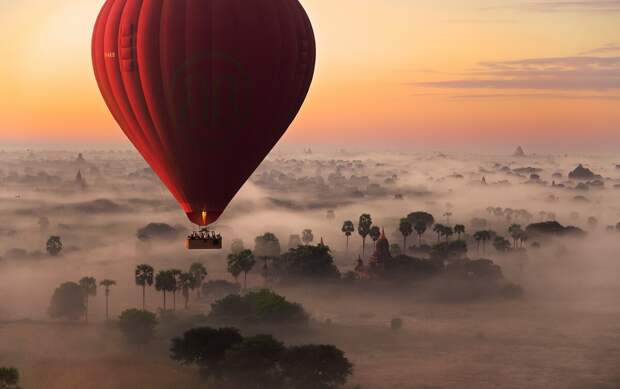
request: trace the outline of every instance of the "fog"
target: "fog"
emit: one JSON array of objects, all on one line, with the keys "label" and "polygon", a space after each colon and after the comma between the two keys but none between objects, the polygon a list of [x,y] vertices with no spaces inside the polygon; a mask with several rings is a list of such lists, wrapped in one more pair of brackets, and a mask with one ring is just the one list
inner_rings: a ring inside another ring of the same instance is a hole
[{"label": "fog", "polygon": [[[290,236],[311,228],[315,245],[323,239],[342,274],[353,270],[362,251],[360,236],[354,231],[347,250],[343,222],[351,219],[356,227],[361,213],[371,214],[374,225],[384,229],[389,243],[403,244],[398,222],[412,212],[425,211],[434,215],[436,223],[465,225],[469,259],[487,258],[500,266],[505,280],[520,286],[523,294],[511,299],[495,297],[456,302],[433,299],[433,286],[419,293],[408,289],[383,291],[322,287],[310,283],[271,285],[261,274],[259,263],[248,277],[248,287],[268,287],[303,305],[312,317],[313,327],[302,333],[277,334],[286,343],[329,343],[343,349],[355,368],[347,388],[620,388],[620,259],[620,202],[620,155],[482,155],[447,153],[372,153],[303,151],[272,153],[249,180],[214,227],[225,237],[223,251],[186,251],[183,238],[193,228],[180,208],[138,154],[130,151],[84,151],[80,157],[74,151],[23,151],[0,151],[0,364],[19,367],[23,388],[131,388],[208,387],[192,369],[180,367],[168,358],[169,339],[180,334],[158,333],[156,342],[139,351],[127,348],[112,325],[106,324],[103,290],[89,300],[89,324],[52,320],[47,312],[53,290],[65,281],[76,281],[85,276],[117,280],[110,296],[111,315],[116,318],[124,309],[140,307],[142,295],[134,280],[135,265],[148,262],[157,270],[167,268],[185,269],[198,260],[208,268],[208,280],[224,279],[233,282],[226,261],[231,241],[242,238],[246,248],[254,249],[254,237],[272,231],[286,251]],[[471,238],[476,229],[491,230],[513,242],[507,230],[512,223],[527,225],[550,220],[582,229],[584,234],[529,237],[522,250],[498,251],[489,243],[483,252]],[[169,236],[138,240],[138,231],[151,223],[165,223],[178,231]],[[64,247],[59,256],[48,256],[45,245],[50,236],[60,236]],[[155,312],[161,305],[162,295],[149,287],[146,308]],[[209,312],[210,301],[190,300],[191,314]],[[591,177],[568,177],[580,164],[594,173]],[[422,237],[426,244],[436,244],[437,236],[430,228]],[[373,253],[373,241],[367,237],[363,261]],[[402,331],[389,329],[392,318],[402,318]],[[419,244],[415,232],[408,237],[407,246]]]}]

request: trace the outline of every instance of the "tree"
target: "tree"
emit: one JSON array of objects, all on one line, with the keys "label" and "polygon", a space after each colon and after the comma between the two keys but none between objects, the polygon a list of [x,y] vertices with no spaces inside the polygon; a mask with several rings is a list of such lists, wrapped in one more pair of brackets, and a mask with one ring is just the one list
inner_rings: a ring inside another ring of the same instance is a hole
[{"label": "tree", "polygon": [[171,292],[176,289],[176,278],[173,272],[169,270],[163,270],[159,271],[155,277],[155,290],[163,292],[163,310],[165,311],[167,310],[166,299],[166,293]]},{"label": "tree", "polygon": [[97,283],[95,278],[91,277],[83,277],[79,282],[81,289],[82,287],[85,304],[86,309],[85,310],[85,319],[88,323],[88,318],[89,296],[96,296],[97,290]]},{"label": "tree", "polygon": [[171,269],[170,271],[172,274],[174,279],[174,283],[171,288],[170,291],[172,292],[173,296],[173,311],[176,311],[176,293],[179,289],[179,277],[182,273],[183,272],[179,269]]},{"label": "tree", "polygon": [[376,246],[376,241],[380,238],[381,234],[381,229],[377,226],[372,226],[369,232],[369,236],[370,236],[372,240],[374,245]]},{"label": "tree", "polygon": [[358,226],[358,233],[362,238],[362,257],[364,257],[365,249],[365,240],[368,235],[369,235],[372,224],[372,219],[370,215],[368,214],[362,214],[359,219]]},{"label": "tree", "polygon": [[141,264],[136,267],[135,272],[135,284],[142,287],[142,309],[145,310],[145,290],[147,286],[152,286],[154,279],[154,269],[152,266],[145,264]]},{"label": "tree", "polygon": [[257,335],[243,339],[240,343],[232,345],[230,349],[226,351],[225,357],[220,366],[222,375],[225,381],[233,387],[240,388],[282,388],[283,378],[282,372],[278,365],[282,358],[283,354],[286,349],[283,343],[277,340],[272,335]]},{"label": "tree", "polygon": [[313,233],[311,229],[304,229],[302,233],[302,240],[304,243],[304,244],[308,245],[313,242],[314,238],[314,237]]},{"label": "tree", "polygon": [[148,311],[135,309],[130,309],[122,312],[119,318],[119,328],[129,343],[136,344],[145,344],[150,342],[153,338],[155,334],[155,329],[157,324],[156,315],[153,313]]},{"label": "tree", "polygon": [[277,258],[267,274],[267,277],[275,281],[288,282],[310,281],[315,282],[321,280],[340,280],[340,273],[331,255],[329,246],[319,244],[315,246],[311,245],[305,246],[300,246],[296,249],[292,249]]},{"label": "tree", "polygon": [[443,230],[442,231],[442,235],[446,237],[446,241],[448,241],[449,243],[450,238],[454,233],[453,228],[449,226],[444,226]]},{"label": "tree", "polygon": [[50,236],[46,244],[46,248],[47,252],[50,256],[58,256],[62,250],[63,249],[63,245],[60,237],[58,236]]},{"label": "tree", "polygon": [[187,272],[189,273],[182,273],[178,275],[178,280],[177,284],[179,289],[181,289],[184,300],[184,306],[186,310],[189,309],[189,298],[190,290],[196,289],[197,282],[194,274]]},{"label": "tree", "polygon": [[406,254],[407,250],[406,241],[407,237],[413,233],[413,227],[410,221],[406,218],[402,218],[400,221],[399,228],[399,232],[402,234],[403,238],[403,245],[404,251]]},{"label": "tree", "polygon": [[465,226],[461,224],[458,224],[454,226],[454,233],[456,233],[458,237],[458,241],[459,240],[461,239],[461,235],[464,235],[465,233]]},{"label": "tree", "polygon": [[107,279],[102,280],[99,284],[105,288],[106,308],[106,321],[109,321],[109,301],[110,287],[116,285],[116,281]]},{"label": "tree", "polygon": [[245,249],[244,245],[243,240],[239,239],[234,239],[231,244],[230,252],[234,254],[237,254]]},{"label": "tree", "polygon": [[271,259],[276,257],[280,255],[281,249],[280,243],[278,238],[272,233],[268,232],[264,234],[255,238],[255,244],[254,255],[258,258],[264,261],[264,268],[267,269],[267,262]]},{"label": "tree", "polygon": [[[242,252],[247,250],[243,250],[243,251],[237,254],[229,254],[228,259],[228,264],[227,269],[230,274],[234,277],[236,283],[237,282],[238,284],[238,278],[242,271],[241,267],[240,267],[238,262],[236,259]],[[231,258],[235,258],[234,260]]]},{"label": "tree", "polygon": [[344,222],[341,231],[345,234],[346,238],[346,249],[348,252],[349,245],[349,241],[350,237],[355,230],[355,228],[353,222],[349,220],[348,220]]},{"label": "tree", "polygon": [[521,225],[517,224],[512,224],[508,229],[508,231],[513,240],[513,245],[515,249],[517,246],[517,241],[520,235],[524,232],[522,229]]},{"label": "tree", "polygon": [[493,240],[493,245],[496,250],[500,252],[505,252],[509,250],[511,246],[511,243],[503,237],[499,236],[498,236]]},{"label": "tree", "polygon": [[482,231],[478,231],[474,234],[474,238],[477,242],[477,246],[479,250],[480,242],[482,242],[483,252],[484,254],[486,246],[486,242],[491,239],[494,238],[495,233],[492,233],[492,231],[486,230],[480,230]]},{"label": "tree", "polygon": [[427,229],[431,227],[435,222],[434,216],[429,213],[425,212],[418,211],[420,212],[413,212],[408,215],[407,214],[407,218],[413,226],[415,226],[419,223],[424,223]]},{"label": "tree", "polygon": [[79,284],[72,282],[67,282],[62,284],[54,291],[48,311],[49,315],[53,318],[64,318],[75,321],[81,318],[85,314],[86,309],[83,290]]},{"label": "tree", "polygon": [[198,262],[193,262],[189,269],[189,272],[193,277],[195,283],[192,288],[197,290],[197,297],[200,298],[201,288],[204,281],[208,274],[206,267],[202,263]]},{"label": "tree", "polygon": [[234,328],[225,328],[215,329],[208,327],[201,327],[188,330],[180,337],[173,339],[170,354],[172,360],[184,365],[197,365],[201,370],[202,375],[206,378],[212,377],[216,378],[221,375],[220,365],[228,350],[233,346],[242,342],[243,338],[238,330]]},{"label": "tree", "polygon": [[294,389],[331,389],[346,384],[348,377],[353,373],[353,366],[341,350],[332,345],[304,345],[290,347],[285,353],[281,363],[285,375]]},{"label": "tree", "polygon": [[10,367],[0,367],[0,389],[19,389],[18,385],[20,380],[19,372],[16,368]]},{"label": "tree", "polygon": [[445,226],[441,224],[435,224],[433,230],[437,235],[437,242],[439,243],[441,239],[441,235],[442,237],[445,230]]},{"label": "tree", "polygon": [[245,250],[240,253],[236,255],[232,254],[228,256],[228,264],[229,268],[239,269],[240,271],[244,273],[244,289],[247,289],[247,275],[251,270],[254,266],[256,261],[253,253],[249,250]]},{"label": "tree", "polygon": [[414,226],[414,228],[418,236],[419,240],[419,244],[421,247],[422,243],[422,237],[425,232],[426,232],[427,228],[427,224],[423,222],[419,221]]}]

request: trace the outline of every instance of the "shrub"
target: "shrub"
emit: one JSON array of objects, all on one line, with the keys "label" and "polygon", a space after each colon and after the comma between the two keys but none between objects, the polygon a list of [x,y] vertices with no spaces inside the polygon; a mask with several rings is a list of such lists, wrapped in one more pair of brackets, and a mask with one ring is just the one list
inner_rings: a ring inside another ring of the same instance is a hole
[{"label": "shrub", "polygon": [[157,324],[156,315],[152,312],[135,309],[130,309],[122,312],[119,318],[119,328],[129,343],[138,344],[145,344],[150,342],[153,338],[155,334],[155,328]]}]

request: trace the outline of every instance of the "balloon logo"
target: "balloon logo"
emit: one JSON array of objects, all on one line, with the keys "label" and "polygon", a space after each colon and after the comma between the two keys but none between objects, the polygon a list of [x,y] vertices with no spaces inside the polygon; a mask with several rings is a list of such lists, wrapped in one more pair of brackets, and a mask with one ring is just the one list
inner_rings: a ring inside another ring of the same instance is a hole
[{"label": "balloon logo", "polygon": [[298,0],[254,0],[250,1],[208,0],[106,0],[95,25],[92,44],[92,61],[97,82],[107,106],[123,131],[170,191],[193,223],[204,227],[217,220],[238,191],[289,127],[303,104],[313,78],[316,54],[315,40],[310,20]]}]

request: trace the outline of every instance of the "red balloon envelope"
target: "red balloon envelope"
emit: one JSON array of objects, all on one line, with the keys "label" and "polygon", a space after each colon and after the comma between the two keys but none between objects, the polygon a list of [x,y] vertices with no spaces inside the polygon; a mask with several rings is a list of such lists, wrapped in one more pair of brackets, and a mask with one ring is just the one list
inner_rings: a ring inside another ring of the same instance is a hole
[{"label": "red balloon envelope", "polygon": [[298,0],[106,0],[98,18],[93,33],[92,54],[96,79],[108,107],[121,128],[178,201],[192,222],[204,226],[217,220],[236,193],[288,128],[301,107],[311,84],[315,62],[315,41],[310,21]]}]

